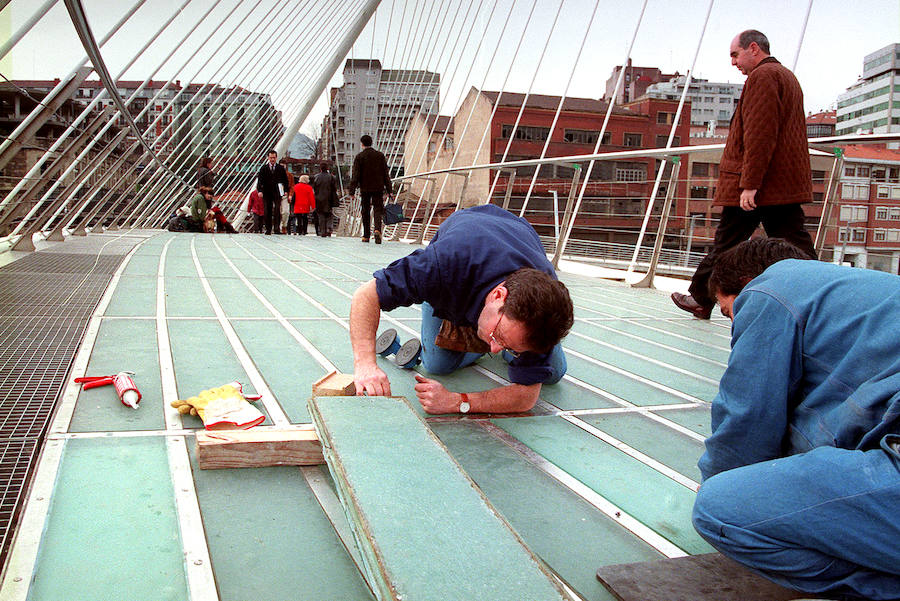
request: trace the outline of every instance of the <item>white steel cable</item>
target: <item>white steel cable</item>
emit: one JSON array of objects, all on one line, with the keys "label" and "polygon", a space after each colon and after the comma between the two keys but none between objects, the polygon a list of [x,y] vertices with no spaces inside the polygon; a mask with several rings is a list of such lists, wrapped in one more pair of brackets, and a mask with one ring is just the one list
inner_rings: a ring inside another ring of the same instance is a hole
[{"label": "white steel cable", "polygon": [[[600,0],[596,2],[577,53],[564,90],[559,102],[551,124],[549,133],[543,146],[540,158],[545,158],[556,126],[569,92],[570,87],[574,77],[575,71],[579,62],[599,7]],[[519,216],[523,217],[525,212],[539,173],[541,168],[536,167],[520,211]]]},{"label": "white steel cable", "polygon": [[[642,6],[635,27],[633,35],[626,52],[626,56],[619,73],[614,90],[609,101],[609,105],[594,148],[594,155],[598,153],[617,98],[623,82],[627,64],[629,59],[646,10],[648,0],[643,0]],[[570,218],[565,231],[558,242],[559,248],[558,254],[562,257],[579,210],[596,160],[591,160],[583,176],[583,180]]]},{"label": "white steel cable", "polygon": [[801,29],[800,36],[798,41],[797,48],[792,64],[791,70],[795,72],[805,36],[813,2],[813,0],[809,0],[808,3],[807,8]]},{"label": "white steel cable", "polygon": [[[480,36],[467,73],[462,81],[469,81],[471,77],[474,66],[476,62],[489,26],[497,5],[497,1],[495,0],[485,24],[484,30]],[[455,137],[456,128],[460,124],[454,124],[454,136],[457,140],[449,164],[452,168],[459,151],[462,146],[461,141],[467,129],[476,105],[477,104],[473,103],[468,117],[464,125],[462,135],[458,138]],[[438,144],[432,164],[432,167],[435,164],[449,134],[449,124]],[[442,180],[438,193],[435,198],[434,205],[434,209],[436,210],[450,176],[446,175]],[[473,28],[476,21],[482,5],[479,5],[479,10],[476,14],[473,20]],[[462,202],[462,195],[461,194],[456,206],[457,210]]]},{"label": "white steel cable", "polygon": [[[685,101],[688,94],[692,76],[709,21],[710,16],[715,0],[710,0],[693,59],[685,77],[685,83],[667,141],[666,148],[671,148],[675,132],[678,126]],[[632,258],[627,269],[627,273],[632,273],[634,269],[655,201],[665,170],[666,163],[662,160],[659,164],[655,180],[635,246]],[[574,223],[574,214],[572,219]]]},{"label": "white steel cable", "polygon": [[[546,54],[547,47],[554,32],[565,0],[561,0],[556,12],[553,23],[546,39],[529,86],[524,96],[507,144],[501,159],[501,163],[505,161],[512,144],[526,106]],[[488,193],[488,198],[492,197],[500,174],[499,170],[495,175],[490,189]]]},{"label": "white steel cable", "polygon": [[[424,195],[424,191],[427,186],[427,180],[426,185],[423,189],[423,194],[417,201],[416,206],[413,212],[413,216],[417,214],[422,202]],[[438,120],[437,117],[426,137],[426,140],[430,141],[431,137],[434,135],[434,131],[437,126]],[[415,167],[414,172],[418,173],[423,159],[427,156],[427,145],[426,147],[426,151],[420,155],[419,162]],[[537,0],[533,0],[532,9],[530,13],[524,29],[523,30],[523,39],[525,29],[527,29],[527,24],[529,23],[534,10]],[[413,219],[410,219],[404,238],[408,239],[413,225]],[[424,232],[427,230],[427,221],[423,221],[421,226]],[[510,71],[517,55],[519,46],[510,64]],[[441,141],[439,145],[444,144],[445,136]],[[450,53],[452,57],[456,44],[454,44],[454,50]],[[489,128],[485,128],[485,132],[486,134]],[[521,38],[520,40],[520,44],[521,46]],[[424,239],[424,234],[423,235],[423,241]],[[452,82],[453,77],[451,77]]]}]

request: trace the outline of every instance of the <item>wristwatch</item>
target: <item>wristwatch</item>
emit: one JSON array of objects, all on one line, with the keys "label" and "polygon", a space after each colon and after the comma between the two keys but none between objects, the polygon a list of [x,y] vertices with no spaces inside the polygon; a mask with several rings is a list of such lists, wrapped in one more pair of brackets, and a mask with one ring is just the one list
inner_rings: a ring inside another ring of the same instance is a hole
[{"label": "wristwatch", "polygon": [[459,413],[465,414],[469,412],[471,407],[466,393],[460,393],[461,397],[461,401],[458,409]]}]

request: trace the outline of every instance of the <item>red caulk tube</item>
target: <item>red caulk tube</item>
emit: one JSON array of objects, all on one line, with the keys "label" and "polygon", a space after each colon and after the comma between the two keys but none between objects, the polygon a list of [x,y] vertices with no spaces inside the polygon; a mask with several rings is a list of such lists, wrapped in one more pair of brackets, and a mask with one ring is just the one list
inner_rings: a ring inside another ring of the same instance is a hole
[{"label": "red caulk tube", "polygon": [[75,379],[75,383],[83,383],[83,390],[113,384],[120,401],[125,405],[132,408],[137,409],[141,398],[141,394],[137,388],[131,376],[135,372],[121,372],[115,375],[94,377],[80,377]]}]

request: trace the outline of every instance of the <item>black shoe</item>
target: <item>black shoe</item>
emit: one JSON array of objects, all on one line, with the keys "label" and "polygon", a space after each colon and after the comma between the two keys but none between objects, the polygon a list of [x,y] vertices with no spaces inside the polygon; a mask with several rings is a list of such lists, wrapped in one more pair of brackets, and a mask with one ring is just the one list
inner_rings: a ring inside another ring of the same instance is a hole
[{"label": "black shoe", "polygon": [[710,319],[713,306],[704,306],[697,302],[691,295],[676,292],[671,294],[671,299],[677,307],[692,314],[697,318],[706,320]]},{"label": "black shoe", "polygon": [[380,232],[375,230],[374,235],[374,239],[376,244],[381,244],[382,241]]},{"label": "black shoe", "polygon": [[369,242],[369,238],[368,237],[364,237],[360,240],[364,243],[368,243]]}]

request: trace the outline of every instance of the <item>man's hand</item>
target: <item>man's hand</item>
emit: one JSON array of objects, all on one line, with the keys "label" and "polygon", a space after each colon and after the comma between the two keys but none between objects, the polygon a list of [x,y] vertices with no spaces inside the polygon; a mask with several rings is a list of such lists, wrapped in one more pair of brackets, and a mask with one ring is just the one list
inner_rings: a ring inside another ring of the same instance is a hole
[{"label": "man's hand", "polygon": [[755,189],[746,189],[742,191],[740,197],[740,207],[745,211],[750,211],[756,208],[755,197],[757,190]]},{"label": "man's hand", "polygon": [[391,396],[390,383],[385,373],[375,364],[357,368],[354,374],[354,380],[357,395],[380,396]]},{"label": "man's hand", "polygon": [[417,374],[415,378],[417,382],[415,389],[417,397],[426,413],[433,414],[439,414],[456,413],[459,405],[455,394],[450,392],[441,384],[435,380],[429,379]]}]

